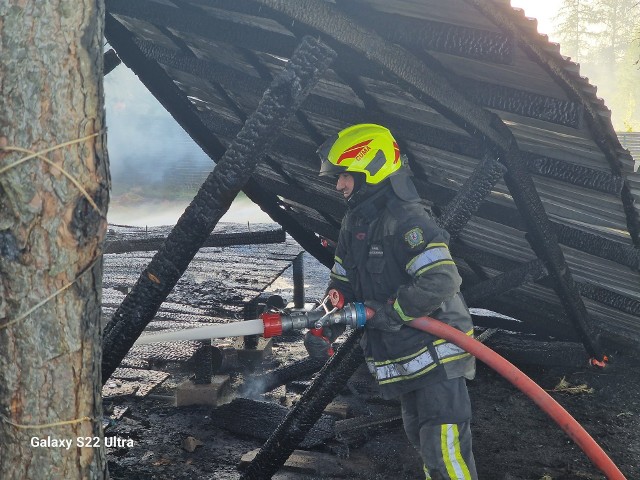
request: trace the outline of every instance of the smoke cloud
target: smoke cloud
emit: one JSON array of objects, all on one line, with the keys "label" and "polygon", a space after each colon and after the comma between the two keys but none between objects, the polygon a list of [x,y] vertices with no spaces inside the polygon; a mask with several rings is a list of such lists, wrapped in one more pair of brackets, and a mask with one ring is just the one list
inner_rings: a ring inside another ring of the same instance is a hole
[{"label": "smoke cloud", "polygon": [[[200,148],[151,94],[132,71],[122,64],[104,78],[108,149],[112,181],[112,194],[108,217],[110,223],[142,226],[165,225],[174,224],[187,206],[206,177],[216,165]],[[270,218],[248,199],[241,194],[221,221],[244,222],[271,222]]]}]

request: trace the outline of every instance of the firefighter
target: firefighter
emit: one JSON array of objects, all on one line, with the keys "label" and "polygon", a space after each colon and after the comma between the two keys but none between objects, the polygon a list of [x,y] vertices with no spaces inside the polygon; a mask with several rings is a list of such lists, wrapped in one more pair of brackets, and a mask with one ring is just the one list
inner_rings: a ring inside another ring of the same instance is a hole
[{"label": "firefighter", "polygon": [[[358,301],[375,310],[375,315],[366,324],[362,344],[367,364],[377,381],[381,394],[385,399],[400,397],[404,428],[410,442],[421,455],[427,479],[477,479],[471,444],[470,420],[471,408],[465,379],[472,379],[475,373],[474,358],[452,343],[405,325],[412,318],[428,315],[472,335],[473,327],[468,309],[460,292],[461,279],[448,248],[449,235],[433,221],[423,204],[410,177],[408,167],[390,131],[384,127],[372,124],[359,124],[345,129],[322,144],[318,151],[321,161],[320,175],[337,177],[336,189],[346,198],[347,210],[342,222],[328,289],[336,289],[346,302]],[[341,332],[334,327],[323,331],[325,337],[306,334],[304,343],[311,356],[328,357],[330,344]]]}]

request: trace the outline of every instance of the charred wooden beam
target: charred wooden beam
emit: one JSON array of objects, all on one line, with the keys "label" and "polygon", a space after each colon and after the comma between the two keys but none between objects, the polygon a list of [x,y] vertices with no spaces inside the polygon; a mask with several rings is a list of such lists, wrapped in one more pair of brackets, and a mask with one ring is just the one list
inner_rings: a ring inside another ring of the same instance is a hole
[{"label": "charred wooden beam", "polygon": [[350,334],[342,345],[326,364],[310,387],[306,390],[296,405],[289,412],[285,418],[263,446],[242,475],[240,480],[270,479],[284,463],[296,447],[305,437],[307,433],[316,422],[328,404],[332,401],[336,394],[345,384],[362,362],[363,352],[359,345],[359,340],[362,334],[362,330],[355,330]]},{"label": "charred wooden beam", "polygon": [[599,286],[583,282],[577,282],[577,288],[584,297],[598,302],[616,309],[633,315],[640,316],[640,302],[638,300]]},{"label": "charred wooden beam", "polygon": [[621,194],[624,184],[624,180],[621,176],[595,169],[553,158],[543,156],[535,153],[521,151],[522,159],[528,171],[534,174],[564,182],[569,184],[586,188],[593,190],[618,196]]},{"label": "charred wooden beam", "polygon": [[[231,204],[234,198],[250,177],[262,154],[266,152],[290,117],[296,110],[335,56],[335,52],[317,40],[307,36],[295,51],[285,69],[274,81],[263,97],[258,107],[206,180],[169,235],[163,245],[142,273],[132,290],[124,300],[105,329],[104,341],[103,378],[106,381],[149,322],[188,266],[202,244]],[[116,22],[109,15],[106,22]]]},{"label": "charred wooden beam", "polygon": [[510,291],[526,283],[531,283],[546,277],[548,273],[542,260],[536,259],[517,268],[503,273],[465,289],[463,292],[466,302],[472,306],[478,301],[490,298]]},{"label": "charred wooden beam", "polygon": [[492,153],[487,152],[481,162],[479,162],[473,172],[460,189],[458,193],[447,205],[442,214],[437,220],[438,224],[450,233],[452,238],[458,237],[470,219],[476,212],[480,205],[490,193],[492,188],[502,177],[507,170],[495,157]]},{"label": "charred wooden beam", "polygon": [[640,271],[640,249],[617,241],[613,241],[598,235],[565,225],[558,223],[553,223],[554,228],[560,242],[563,244],[590,254],[601,257],[631,268],[636,271]]},{"label": "charred wooden beam", "polygon": [[579,343],[562,341],[547,341],[533,337],[499,332],[490,337],[485,344],[511,362],[517,365],[555,366],[574,367],[583,367],[589,363],[583,345]]},{"label": "charred wooden beam", "polygon": [[116,54],[115,50],[111,49],[104,53],[104,70],[103,75],[105,76],[115,69],[121,62],[120,58]]},{"label": "charred wooden beam", "polygon": [[[275,230],[251,232],[227,233],[213,233],[203,242],[202,247],[219,247],[237,245],[278,243],[286,242],[286,235],[284,229],[279,229]],[[135,251],[151,251],[158,250],[166,240],[164,237],[151,238],[120,240],[106,240],[104,250],[104,254],[115,253],[123,253]]]},{"label": "charred wooden beam", "polygon": [[547,96],[505,86],[487,83],[458,76],[452,79],[452,83],[460,90],[465,92],[469,99],[484,107],[490,108],[573,128],[580,128],[580,122],[582,117],[583,109],[579,103]]},{"label": "charred wooden beam", "polygon": [[211,340],[207,341],[202,341],[192,360],[195,372],[194,383],[199,385],[204,384],[210,384],[213,376],[213,358]]},{"label": "charred wooden beam", "polygon": [[[274,431],[285,420],[289,410],[285,407],[272,402],[260,401],[242,398],[236,398],[231,402],[216,408],[211,416],[211,423],[216,426],[240,435],[265,440],[272,436]],[[303,448],[309,448],[318,447],[334,436],[334,430],[335,420],[328,415],[320,415],[314,421],[304,433],[300,443]],[[262,479],[271,478],[270,476],[261,476]]]}]

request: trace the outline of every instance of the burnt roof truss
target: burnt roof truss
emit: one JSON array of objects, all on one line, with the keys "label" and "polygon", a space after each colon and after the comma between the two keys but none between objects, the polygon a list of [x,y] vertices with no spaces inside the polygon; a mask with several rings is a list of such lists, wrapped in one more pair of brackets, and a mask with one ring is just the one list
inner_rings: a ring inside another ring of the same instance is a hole
[{"label": "burnt roof truss", "polygon": [[[272,79],[283,67],[304,34],[320,38],[339,55],[297,111],[247,185],[244,191],[324,264],[331,264],[331,255],[320,247],[318,235],[335,239],[344,207],[332,184],[317,176],[316,145],[338,130],[353,123],[374,122],[389,126],[409,159],[419,192],[451,233],[460,258],[482,269],[489,278],[470,276],[466,288],[473,302],[535,323],[533,305],[560,326],[573,325],[591,357],[602,358],[598,334],[640,342],[640,263],[636,193],[630,182],[633,160],[619,145],[600,100],[572,65],[532,29],[529,22],[502,1],[452,0],[440,12],[437,0],[425,0],[424,8],[408,1],[354,0],[333,3],[316,0],[107,0],[107,37],[119,56],[214,161],[222,156],[255,108]],[[465,245],[481,255],[471,255]]]}]

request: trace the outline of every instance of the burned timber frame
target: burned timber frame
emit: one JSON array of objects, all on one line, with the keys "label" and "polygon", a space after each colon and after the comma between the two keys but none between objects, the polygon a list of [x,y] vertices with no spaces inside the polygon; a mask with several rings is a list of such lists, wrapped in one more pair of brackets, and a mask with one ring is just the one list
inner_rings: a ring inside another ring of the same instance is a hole
[{"label": "burned timber frame", "polygon": [[[291,164],[282,162],[282,155],[303,157],[306,166],[317,144],[330,133],[317,125],[316,116],[333,114],[350,123],[375,120],[401,132],[400,146],[413,157],[416,142],[480,160],[488,155],[508,169],[503,178],[519,214],[501,215],[499,201],[481,201],[494,193],[496,177],[480,192],[477,181],[485,173],[480,166],[468,177],[464,188],[475,193],[475,217],[505,223],[527,231],[526,239],[537,256],[545,263],[549,285],[555,290],[565,313],[592,357],[599,359],[604,355],[579,292],[615,303],[615,292],[596,292],[589,286],[577,285],[557,240],[568,246],[584,245],[604,258],[612,245],[626,255],[614,260],[637,269],[638,252],[617,242],[598,248],[592,234],[548,218],[531,174],[623,197],[628,188],[619,169],[608,173],[592,167],[573,164],[546,154],[522,150],[511,132],[499,116],[485,108],[490,107],[574,128],[578,125],[586,99],[578,97],[558,101],[506,88],[490,88],[482,82],[467,80],[447,69],[429,50],[507,65],[515,60],[514,32],[490,34],[485,30],[454,27],[446,23],[398,19],[398,27],[380,30],[382,37],[356,23],[349,15],[356,9],[374,24],[381,19],[366,2],[345,2],[338,7],[315,1],[175,1],[176,8],[144,0],[133,2],[107,1],[108,15],[107,36],[127,65],[141,73],[141,79],[212,158],[219,158],[252,109],[246,98],[259,96],[273,76],[273,63],[260,52],[269,51],[287,58],[300,37],[309,32],[321,36],[339,52],[334,71],[361,100],[363,107],[312,92],[296,115],[296,124],[301,133],[278,141],[258,171],[262,178],[260,184],[251,178],[244,190],[305,247],[325,264],[331,263],[329,252],[320,248],[316,233],[331,237],[336,234],[342,206],[328,207],[333,198],[324,188],[317,192],[327,197],[324,205],[313,195],[306,195],[309,178],[297,176]],[[457,130],[418,123],[409,117],[388,112],[361,77],[393,83],[457,126]],[[175,81],[186,82],[189,76],[201,78],[212,88],[230,114],[220,115],[201,109]],[[411,159],[417,182],[426,199],[435,200],[445,220],[452,206],[441,200],[451,200],[458,189],[439,182],[431,189],[433,174]],[[203,44],[193,43],[194,34],[215,45],[219,42],[231,43],[245,68],[201,54]],[[168,41],[159,43],[133,33],[137,29],[130,22],[150,22]],[[635,213],[625,205],[632,240],[636,242]],[[463,231],[470,214],[449,225],[455,235]],[[361,76],[351,74],[347,66],[357,58]],[[265,29],[250,23],[249,18],[273,22]],[[240,21],[228,20],[231,14],[239,15]],[[226,14],[201,15],[209,10]],[[174,72],[185,72],[187,77],[176,77]],[[250,69],[259,75],[242,74]]]},{"label": "burned timber frame", "polygon": [[[597,292],[580,276],[576,281],[563,254],[564,248],[577,249],[639,271],[640,254],[633,246],[547,215],[542,207],[550,193],[544,182],[543,198],[537,192],[539,178],[621,199],[632,243],[637,244],[637,214],[629,199],[630,191],[623,169],[619,169],[621,154],[610,140],[590,91],[572,77],[565,62],[552,63],[515,15],[505,13],[503,4],[495,8],[505,18],[489,18],[501,28],[472,28],[442,21],[412,18],[399,0],[397,12],[391,13],[393,28],[375,29],[360,27],[358,20],[372,26],[380,21],[379,6],[372,0],[353,0],[330,6],[321,2],[186,0],[167,2],[109,0],[107,33],[119,55],[212,158],[219,159],[279,67],[277,57],[287,58],[300,37],[307,33],[318,35],[339,52],[332,71],[358,101],[314,89],[297,113],[292,129],[276,143],[244,191],[326,266],[331,262],[330,251],[320,248],[317,235],[335,238],[343,208],[331,193],[331,187],[312,177],[315,146],[337,128],[324,119],[335,118],[342,124],[373,121],[385,124],[400,135],[401,148],[408,153],[421,195],[434,203],[436,213],[444,212],[463,182],[441,181],[425,163],[425,152],[433,151],[480,161],[488,153],[508,168],[504,181],[489,189],[487,198],[476,189],[478,208],[470,231],[461,221],[456,228],[462,241],[479,221],[492,222],[528,232],[526,238],[549,272],[544,288],[553,287],[563,307],[560,321],[575,325],[591,357],[603,356],[580,293],[598,302],[607,297],[606,305],[623,304],[615,288],[604,287],[604,292]],[[507,125],[488,107],[568,129],[582,129],[583,116],[611,166],[609,173],[591,161],[575,162],[548,149],[541,152],[527,142],[522,147]],[[519,60],[520,50],[526,50],[568,93],[566,97],[521,91],[513,85],[498,88],[483,80],[469,78],[442,62],[444,54],[508,67]],[[423,105],[415,117],[390,108],[376,88],[386,87],[385,95],[404,93]],[[449,123],[426,121],[425,108],[438,112]],[[477,2],[455,1],[462,8],[484,10]],[[230,44],[229,55],[219,55],[208,49]],[[509,195],[516,209],[505,205],[496,193]],[[192,94],[189,89],[192,79],[202,79]],[[465,188],[475,189],[471,174]],[[327,19],[340,19],[341,24],[329,25]],[[301,8],[320,16],[311,19]],[[607,334],[616,328],[605,326]]]},{"label": "burned timber frame", "polygon": [[[412,1],[345,0],[334,4],[318,0],[107,0],[106,37],[124,63],[136,72],[147,87],[213,160],[220,160],[257,107],[259,99],[305,35],[313,35],[339,53],[332,66],[306,98],[245,185],[243,191],[325,266],[332,263],[330,251],[321,247],[319,235],[335,241],[344,207],[330,185],[317,178],[316,146],[342,126],[373,121],[390,127],[408,158],[421,196],[430,203],[439,223],[452,234],[452,252],[465,278],[465,293],[470,304],[518,316],[528,324],[524,331],[544,331],[562,336],[577,334],[591,358],[602,361],[604,354],[599,335],[640,344],[640,293],[628,286],[640,281],[640,226],[636,205],[640,185],[631,156],[620,147],[602,102],[569,61],[535,32],[535,26],[501,0],[451,0],[440,14],[438,1],[423,10]],[[298,436],[355,367],[357,335],[352,335],[319,376],[315,398],[305,395],[242,478],[265,478],[265,471],[280,466],[272,457],[266,470],[262,460],[269,457],[269,446],[286,440],[293,450]],[[117,363],[122,351],[109,359],[104,379]],[[138,329],[125,334],[137,337]]]}]

